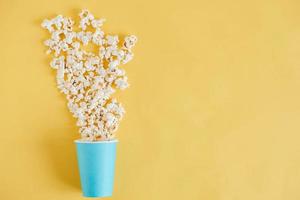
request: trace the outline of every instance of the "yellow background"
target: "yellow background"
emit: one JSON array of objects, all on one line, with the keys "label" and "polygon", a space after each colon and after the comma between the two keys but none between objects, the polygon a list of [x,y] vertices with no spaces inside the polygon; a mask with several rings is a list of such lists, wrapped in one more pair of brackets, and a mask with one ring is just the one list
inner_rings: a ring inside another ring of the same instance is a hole
[{"label": "yellow background", "polygon": [[60,14],[75,17],[80,8],[88,8],[98,17],[106,17],[105,31],[116,34],[136,34],[140,40],[134,50],[136,58],[125,66],[131,85],[130,89],[119,92],[118,97],[126,109],[127,113],[118,132],[119,141],[117,159],[114,200],[202,200],[300,200],[300,194],[300,18],[299,14],[300,4],[298,0],[255,0],[251,1],[217,0],[208,1],[192,0],[153,0],[149,1],[131,0],[115,1],[43,0],[0,0],[0,95],[1,126],[0,161],[0,200],[51,200],[82,199],[73,140],[78,137],[75,121],[67,110],[66,101],[56,87],[54,71],[49,67],[49,59],[41,42],[49,36],[40,26],[42,19]]}]

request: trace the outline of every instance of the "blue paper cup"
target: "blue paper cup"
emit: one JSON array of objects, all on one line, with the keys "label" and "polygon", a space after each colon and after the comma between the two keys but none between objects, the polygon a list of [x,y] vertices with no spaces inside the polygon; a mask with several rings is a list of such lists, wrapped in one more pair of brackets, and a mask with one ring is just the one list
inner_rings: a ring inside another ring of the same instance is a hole
[{"label": "blue paper cup", "polygon": [[115,163],[116,153],[116,148],[117,140],[107,141],[96,141],[92,142],[79,140],[75,140],[77,151],[77,156],[79,168],[81,185],[84,197],[105,197],[112,196],[114,180]]}]

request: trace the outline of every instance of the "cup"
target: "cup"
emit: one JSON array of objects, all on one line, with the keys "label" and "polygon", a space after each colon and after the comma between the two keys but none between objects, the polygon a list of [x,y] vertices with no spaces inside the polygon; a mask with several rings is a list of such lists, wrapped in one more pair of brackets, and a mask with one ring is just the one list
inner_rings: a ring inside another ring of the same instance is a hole
[{"label": "cup", "polygon": [[117,140],[107,141],[91,141],[75,140],[80,177],[82,191],[84,197],[107,197],[112,196],[114,181],[115,164],[116,154],[116,148]]}]

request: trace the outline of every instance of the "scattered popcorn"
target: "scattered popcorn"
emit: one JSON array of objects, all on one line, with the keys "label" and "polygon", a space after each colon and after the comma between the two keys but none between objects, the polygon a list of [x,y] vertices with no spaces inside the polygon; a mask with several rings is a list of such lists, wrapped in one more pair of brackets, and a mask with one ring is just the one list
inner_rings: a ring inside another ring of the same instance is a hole
[{"label": "scattered popcorn", "polygon": [[[104,140],[110,140],[114,138],[119,123],[125,112],[124,108],[112,96],[116,89],[126,89],[129,85],[127,81],[127,77],[124,70],[119,68],[119,64],[124,64],[130,61],[133,57],[132,48],[137,41],[137,37],[132,35],[124,38],[123,43],[121,43],[119,37],[115,35],[107,35],[103,32],[102,27],[105,19],[97,19],[87,10],[85,9],[80,12],[79,31],[73,31],[73,27],[75,23],[72,19],[59,15],[52,19],[46,19],[42,22],[41,26],[47,30],[52,36],[43,43],[48,47],[47,54],[52,54],[53,58],[50,64],[51,68],[55,69],[57,73],[56,76],[57,86],[61,92],[65,94],[68,101],[68,108],[76,119],[82,139],[94,141],[99,139]],[[90,44],[98,46],[96,52],[89,52],[83,48]]]}]

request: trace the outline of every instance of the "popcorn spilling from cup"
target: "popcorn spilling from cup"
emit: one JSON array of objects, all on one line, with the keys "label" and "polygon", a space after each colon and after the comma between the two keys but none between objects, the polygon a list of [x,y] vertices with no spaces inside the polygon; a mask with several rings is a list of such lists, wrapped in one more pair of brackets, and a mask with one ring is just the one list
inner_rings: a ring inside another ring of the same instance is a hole
[{"label": "popcorn spilling from cup", "polygon": [[[56,78],[57,86],[61,92],[65,94],[68,101],[68,108],[77,120],[77,125],[80,133],[83,140],[95,141],[100,140],[111,140],[115,137],[115,133],[123,116],[125,111],[121,104],[112,96],[117,89],[125,89],[129,86],[125,71],[118,66],[125,64],[130,61],[133,57],[132,47],[134,47],[137,41],[137,37],[133,35],[127,36],[121,40],[117,35],[110,35],[103,32],[102,27],[105,19],[96,19],[88,10],[84,9],[79,14],[80,19],[78,27],[75,27],[75,22],[70,18],[59,15],[50,20],[46,19],[42,22],[42,27],[48,30],[52,37],[43,43],[48,47],[47,53],[52,55],[51,67],[56,70]],[[89,46],[93,50],[87,50]]]}]

